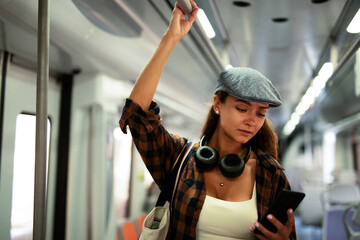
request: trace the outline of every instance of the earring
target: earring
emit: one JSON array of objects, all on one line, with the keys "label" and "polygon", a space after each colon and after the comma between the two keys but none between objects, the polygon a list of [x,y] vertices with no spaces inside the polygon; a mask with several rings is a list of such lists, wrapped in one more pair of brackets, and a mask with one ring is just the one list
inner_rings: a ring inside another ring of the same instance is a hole
[{"label": "earring", "polygon": [[217,110],[214,112],[218,115],[219,115],[219,111]]}]

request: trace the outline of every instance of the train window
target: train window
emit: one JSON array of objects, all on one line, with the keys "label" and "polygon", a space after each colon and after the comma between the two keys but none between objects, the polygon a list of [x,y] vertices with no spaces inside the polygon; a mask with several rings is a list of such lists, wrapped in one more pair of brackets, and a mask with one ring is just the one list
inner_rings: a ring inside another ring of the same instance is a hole
[{"label": "train window", "polygon": [[123,134],[120,128],[118,127],[114,129],[114,193],[116,212],[116,220],[118,221],[123,219],[127,217],[129,210],[128,211],[129,205],[128,207],[130,181],[131,161],[132,143],[132,139],[131,134]]},{"label": "train window", "polygon": [[[15,145],[14,156],[13,181],[12,196],[11,223],[11,240],[25,235],[32,235],[33,223],[34,188],[35,154],[35,139],[36,119],[35,115],[23,114],[19,114],[16,119]],[[49,151],[50,123],[48,119],[47,130],[47,160],[48,158]]]}]

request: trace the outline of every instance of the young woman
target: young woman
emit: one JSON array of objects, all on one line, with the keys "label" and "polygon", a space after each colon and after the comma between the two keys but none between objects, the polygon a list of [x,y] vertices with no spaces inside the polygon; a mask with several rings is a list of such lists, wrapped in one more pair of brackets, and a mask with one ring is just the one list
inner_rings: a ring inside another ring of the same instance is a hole
[{"label": "young woman", "polygon": [[[171,207],[171,220],[168,239],[254,239],[296,239],[294,223],[294,214],[290,208],[287,213],[289,219],[284,225],[271,215],[266,217],[277,227],[277,233],[270,232],[258,222],[263,217],[276,196],[281,190],[290,188],[288,181],[277,161],[277,137],[266,119],[267,108],[281,105],[280,96],[270,81],[258,72],[249,68],[234,68],[221,73],[217,82],[213,103],[203,130],[201,142],[194,145],[188,162],[182,173]],[[157,49],[139,77],[125,105],[120,122],[121,129],[126,133],[126,125],[129,127],[138,150],[158,186],[162,188],[176,158],[188,143],[187,139],[167,132],[161,124],[158,105],[152,100],[165,64],[175,45],[187,34],[196,18],[198,9],[192,0],[193,12],[187,20],[176,3],[169,26],[161,40]],[[255,229],[259,230],[262,234],[254,234]],[[215,162],[209,165],[209,160]],[[242,161],[245,167],[240,167]]]}]

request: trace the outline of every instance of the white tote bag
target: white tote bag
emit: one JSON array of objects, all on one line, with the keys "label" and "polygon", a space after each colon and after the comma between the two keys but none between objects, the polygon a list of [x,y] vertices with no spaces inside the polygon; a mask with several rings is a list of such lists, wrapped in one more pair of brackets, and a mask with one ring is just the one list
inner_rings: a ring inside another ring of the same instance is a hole
[{"label": "white tote bag", "polygon": [[[170,216],[169,203],[162,206],[158,206],[157,204],[152,210],[146,217],[143,223],[143,229],[139,238],[139,240],[165,240],[167,235],[170,223]],[[172,172],[173,173],[179,159],[181,159],[180,165],[178,169],[173,189],[168,189],[173,191],[171,201],[172,201],[181,171],[184,161],[187,157],[187,156],[191,149],[194,143],[185,145],[187,146],[178,157],[174,164],[174,168]],[[185,152],[184,156],[182,157],[183,152]]]},{"label": "white tote bag", "polygon": [[161,240],[165,240],[167,235],[170,223],[170,215],[169,206],[156,206],[146,217],[143,224],[143,229],[141,234],[139,240],[153,240],[157,239]]}]

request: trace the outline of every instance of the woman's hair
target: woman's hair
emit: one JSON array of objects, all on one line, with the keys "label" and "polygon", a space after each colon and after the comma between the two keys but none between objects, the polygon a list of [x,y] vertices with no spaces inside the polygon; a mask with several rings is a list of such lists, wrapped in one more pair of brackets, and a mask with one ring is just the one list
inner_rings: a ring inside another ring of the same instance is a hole
[{"label": "woman's hair", "polygon": [[[277,136],[270,121],[265,117],[265,122],[258,132],[247,144],[251,145],[252,149],[256,151],[257,150],[261,150],[265,153],[269,154],[277,160],[278,154]],[[215,130],[217,126],[219,118],[219,115],[215,113],[212,106],[211,106],[205,123],[202,130],[202,136],[207,135],[205,136],[211,137]],[[225,102],[228,95],[228,93],[223,91],[218,91],[216,94],[222,104]]]}]

